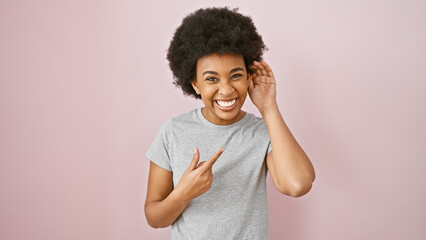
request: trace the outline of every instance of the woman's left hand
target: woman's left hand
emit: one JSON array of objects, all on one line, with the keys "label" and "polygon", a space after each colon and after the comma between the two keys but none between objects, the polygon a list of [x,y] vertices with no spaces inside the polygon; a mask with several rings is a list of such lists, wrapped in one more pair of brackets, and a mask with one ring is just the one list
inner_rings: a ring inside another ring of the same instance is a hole
[{"label": "woman's left hand", "polygon": [[265,107],[274,106],[277,104],[276,99],[276,82],[272,70],[266,62],[262,60],[261,62],[254,61],[250,68],[253,72],[252,76],[252,80],[249,87],[249,95],[252,101],[257,108],[258,108],[261,113]]}]

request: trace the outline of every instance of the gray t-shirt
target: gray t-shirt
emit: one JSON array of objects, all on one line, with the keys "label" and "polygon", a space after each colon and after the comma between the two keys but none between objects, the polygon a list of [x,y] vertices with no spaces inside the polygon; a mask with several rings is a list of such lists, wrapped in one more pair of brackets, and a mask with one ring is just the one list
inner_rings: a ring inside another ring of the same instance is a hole
[{"label": "gray t-shirt", "polygon": [[215,125],[205,119],[200,109],[196,109],[176,117],[164,123],[145,156],[156,164],[165,169],[173,172],[173,183],[175,187],[192,160],[195,146],[200,150],[200,162],[207,160],[223,146],[225,150],[212,167],[213,177],[213,182],[211,187],[207,192],[191,201],[187,207],[172,225],[170,239],[200,240],[207,239],[269,239],[268,211],[266,189],[266,156],[271,150],[271,146],[268,131],[263,119],[247,112],[239,122],[228,125]]}]

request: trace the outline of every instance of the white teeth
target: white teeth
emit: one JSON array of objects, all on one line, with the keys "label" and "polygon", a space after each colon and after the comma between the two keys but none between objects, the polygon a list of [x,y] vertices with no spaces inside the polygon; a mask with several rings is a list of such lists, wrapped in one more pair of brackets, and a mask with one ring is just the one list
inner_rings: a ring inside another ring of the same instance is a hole
[{"label": "white teeth", "polygon": [[228,107],[233,105],[236,101],[236,99],[234,99],[230,101],[225,101],[217,100],[216,102],[222,107]]}]

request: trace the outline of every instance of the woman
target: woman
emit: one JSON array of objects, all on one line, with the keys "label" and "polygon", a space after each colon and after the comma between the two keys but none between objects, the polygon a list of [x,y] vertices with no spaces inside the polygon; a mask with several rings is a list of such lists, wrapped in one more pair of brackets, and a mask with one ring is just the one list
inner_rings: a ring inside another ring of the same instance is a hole
[{"label": "woman", "polygon": [[[145,205],[145,214],[148,222],[153,228],[172,226],[170,239],[268,239],[268,213],[266,191],[266,175],[269,170],[276,189],[284,194],[295,197],[302,196],[309,191],[315,178],[315,174],[312,164],[287,127],[279,111],[276,99],[276,83],[271,68],[260,58],[266,48],[250,18],[227,8],[210,8],[198,10],[187,16],[176,31],[169,48],[167,57],[175,79],[174,84],[182,88],[184,94],[203,100],[204,107],[185,113],[166,122],[154,140],[146,155],[151,160],[147,194]],[[248,94],[261,113],[262,119],[241,110]]]}]

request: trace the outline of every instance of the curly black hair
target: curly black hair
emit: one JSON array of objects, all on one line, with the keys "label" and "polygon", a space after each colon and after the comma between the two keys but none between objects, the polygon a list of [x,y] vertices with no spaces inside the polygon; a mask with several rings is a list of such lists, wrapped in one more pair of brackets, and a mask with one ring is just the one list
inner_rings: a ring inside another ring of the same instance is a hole
[{"label": "curly black hair", "polygon": [[241,54],[244,59],[247,71],[251,74],[251,70],[247,67],[254,61],[259,61],[263,53],[267,49],[261,37],[258,33],[250,17],[241,14],[237,12],[238,8],[230,10],[226,7],[222,8],[212,8],[200,9],[190,14],[183,19],[182,23],[177,29],[171,41],[168,51],[167,57],[169,64],[174,76],[174,84],[182,88],[183,93],[194,97],[200,99],[190,83],[196,78],[196,64],[198,59],[211,53],[226,54]]}]

